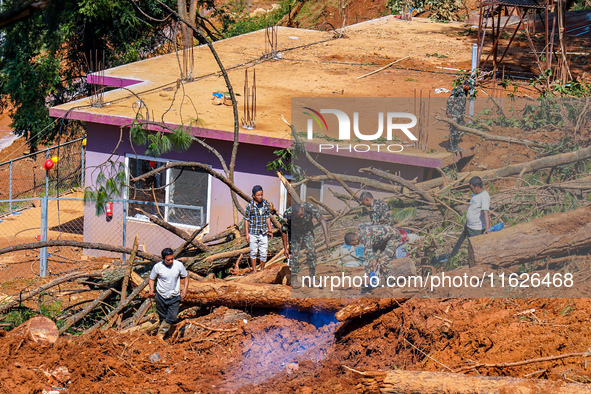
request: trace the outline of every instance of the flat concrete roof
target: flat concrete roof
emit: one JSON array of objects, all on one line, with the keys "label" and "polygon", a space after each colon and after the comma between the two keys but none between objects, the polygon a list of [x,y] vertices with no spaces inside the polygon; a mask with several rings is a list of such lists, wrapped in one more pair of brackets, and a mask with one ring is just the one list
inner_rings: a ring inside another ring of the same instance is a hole
[{"label": "flat concrete roof", "polygon": [[[291,28],[279,27],[277,40],[280,59],[261,59],[265,51],[265,31],[263,30],[215,42],[214,47],[227,70],[238,100],[239,116],[243,116],[244,69],[248,68],[250,77],[256,68],[257,98],[257,127],[251,131],[240,127],[240,142],[284,148],[292,145],[289,128],[281,119],[281,115],[290,120],[291,97],[414,97],[422,87],[422,96],[426,97],[428,91],[434,97],[446,98],[447,94],[436,94],[433,89],[443,87],[450,89],[455,73],[441,68],[470,67],[470,42],[450,39],[466,30],[466,25],[433,23],[427,20],[399,21],[390,16],[346,27],[342,37],[337,39],[334,33]],[[227,92],[226,85],[213,56],[207,46],[194,47],[195,79],[190,82],[180,82],[181,54],[172,53],[105,70],[104,77],[90,74],[87,80],[119,88],[104,93],[105,105],[101,108],[91,106],[89,97],[51,108],[50,115],[90,122],[126,127],[132,123],[138,110],[150,119],[173,126],[192,125],[192,134],[200,137],[232,141],[233,137],[233,114],[231,106],[212,105],[213,92]],[[440,144],[447,134],[447,125],[439,125],[430,129],[427,149],[406,148],[401,153],[386,153],[380,156],[381,160],[425,167],[440,167],[448,164],[454,159]],[[357,78],[406,56],[410,56],[389,68],[362,79]],[[147,108],[140,108],[140,98]]]}]

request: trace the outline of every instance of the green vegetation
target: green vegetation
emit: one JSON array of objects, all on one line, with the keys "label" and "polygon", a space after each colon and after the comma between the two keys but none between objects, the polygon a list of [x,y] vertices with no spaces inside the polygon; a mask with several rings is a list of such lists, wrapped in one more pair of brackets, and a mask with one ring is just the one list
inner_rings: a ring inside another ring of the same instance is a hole
[{"label": "green vegetation", "polygon": [[253,16],[247,15],[241,15],[241,13],[245,11],[243,3],[238,6],[235,13],[226,13],[222,19],[222,31],[224,38],[231,37],[263,29],[268,26],[273,26],[287,14],[289,13],[295,1],[289,0],[286,0],[279,2],[279,8],[276,9],[263,14]]},{"label": "green vegetation", "polygon": [[60,301],[44,302],[40,302],[38,311],[22,306],[4,315],[0,320],[3,325],[6,325],[2,327],[5,331],[9,331],[25,322],[36,315],[41,315],[49,318],[55,321],[62,313],[62,306]]},{"label": "green vegetation", "polygon": [[[11,116],[14,133],[30,140],[29,146],[34,150],[41,141],[53,139],[57,135],[67,131],[64,122],[51,123],[48,108],[88,94],[88,87],[84,77],[90,66],[91,61],[96,64],[98,55],[101,62],[104,53],[104,69],[144,58],[155,51],[166,40],[162,32],[166,23],[146,22],[132,1],[120,0],[87,0],[77,1],[59,0],[50,2],[48,7],[37,13],[4,29],[4,41],[0,49],[0,103],[4,108],[11,106]],[[145,12],[157,18],[165,16],[156,1],[146,1],[141,3]],[[4,11],[18,3],[17,0],[4,1]],[[168,0],[169,5],[177,4]]]},{"label": "green vegetation", "polygon": [[399,15],[406,11],[407,13],[412,6],[414,14],[418,13],[429,12],[432,19],[440,21],[452,21],[461,19],[459,13],[464,7],[461,0],[388,0],[387,7],[393,15]]},{"label": "green vegetation", "polygon": [[427,53],[426,56],[427,57],[445,58],[448,58],[448,56],[446,55],[435,53]]}]

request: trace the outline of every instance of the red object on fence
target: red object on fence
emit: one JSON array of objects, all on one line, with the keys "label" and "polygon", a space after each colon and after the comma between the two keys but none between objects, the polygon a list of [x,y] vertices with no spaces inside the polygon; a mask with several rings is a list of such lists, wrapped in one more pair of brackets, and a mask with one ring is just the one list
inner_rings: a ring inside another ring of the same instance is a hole
[{"label": "red object on fence", "polygon": [[44,167],[46,171],[48,171],[54,166],[54,162],[50,159],[49,159],[44,163]]},{"label": "red object on fence", "polygon": [[156,168],[157,164],[157,162],[153,161],[149,161],[149,166],[154,169]]},{"label": "red object on fence", "polygon": [[113,216],[113,202],[109,201],[107,201],[105,205],[105,208],[106,216],[108,220],[112,218]]}]

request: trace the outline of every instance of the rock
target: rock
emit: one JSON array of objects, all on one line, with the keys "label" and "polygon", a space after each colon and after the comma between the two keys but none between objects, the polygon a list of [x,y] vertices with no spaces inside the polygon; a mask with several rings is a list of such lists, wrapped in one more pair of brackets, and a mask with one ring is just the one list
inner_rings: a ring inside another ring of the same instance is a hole
[{"label": "rock", "polygon": [[298,372],[299,368],[298,364],[296,363],[289,363],[285,365],[285,366],[287,374],[288,375]]},{"label": "rock", "polygon": [[154,363],[160,362],[164,362],[163,361],[161,357],[158,352],[156,352],[149,356],[149,360]]},{"label": "rock", "polygon": [[252,17],[260,15],[263,15],[267,13],[268,12],[264,9],[262,8],[258,8],[249,14]]},{"label": "rock", "polygon": [[71,375],[67,368],[62,366],[59,366],[52,371],[51,374],[58,382],[63,384],[68,382],[71,378]]}]

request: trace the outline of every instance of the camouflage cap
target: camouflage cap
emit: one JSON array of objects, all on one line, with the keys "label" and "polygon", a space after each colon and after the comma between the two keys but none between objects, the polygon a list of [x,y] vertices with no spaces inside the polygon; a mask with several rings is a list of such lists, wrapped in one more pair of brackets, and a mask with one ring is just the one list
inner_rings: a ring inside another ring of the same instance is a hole
[{"label": "camouflage cap", "polygon": [[470,97],[474,97],[476,92],[475,85],[475,80],[472,78],[467,78],[463,83],[464,85],[468,85],[470,88],[468,94]]}]

